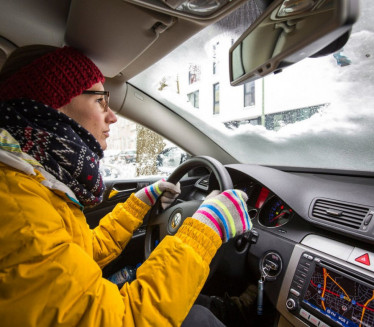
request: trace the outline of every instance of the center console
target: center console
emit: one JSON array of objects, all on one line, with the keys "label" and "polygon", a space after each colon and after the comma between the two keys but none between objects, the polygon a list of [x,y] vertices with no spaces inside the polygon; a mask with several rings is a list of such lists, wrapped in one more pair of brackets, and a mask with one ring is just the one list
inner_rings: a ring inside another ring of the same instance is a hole
[{"label": "center console", "polygon": [[[312,326],[325,327],[329,326],[360,327],[374,326],[374,273],[368,263],[364,261],[362,267],[349,262],[350,253],[354,253],[355,249],[339,243],[325,239],[321,241],[314,238],[312,242],[306,242],[308,246],[301,244],[295,246],[285,277],[277,305],[278,310],[293,326]],[[362,255],[362,260],[370,259],[371,252]],[[326,242],[332,243],[327,247]]]}]

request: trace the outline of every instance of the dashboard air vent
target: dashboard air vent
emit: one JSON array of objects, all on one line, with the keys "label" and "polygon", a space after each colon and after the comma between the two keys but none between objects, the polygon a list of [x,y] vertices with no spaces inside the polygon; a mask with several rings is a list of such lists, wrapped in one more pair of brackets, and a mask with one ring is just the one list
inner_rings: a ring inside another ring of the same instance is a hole
[{"label": "dashboard air vent", "polygon": [[360,228],[361,224],[368,212],[370,208],[347,203],[330,200],[322,199],[317,199],[314,204],[312,211],[312,216],[315,218],[322,219],[329,222],[352,228],[356,229]]}]

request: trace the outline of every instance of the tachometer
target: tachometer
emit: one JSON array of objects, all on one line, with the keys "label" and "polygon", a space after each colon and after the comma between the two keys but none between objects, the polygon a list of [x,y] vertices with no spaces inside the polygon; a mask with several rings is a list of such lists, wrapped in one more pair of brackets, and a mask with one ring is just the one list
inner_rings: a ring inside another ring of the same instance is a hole
[{"label": "tachometer", "polygon": [[293,210],[287,205],[277,196],[273,196],[267,200],[263,206],[260,212],[259,217],[259,222],[263,225],[267,227],[278,227],[283,225],[287,223],[291,219],[293,214]]}]

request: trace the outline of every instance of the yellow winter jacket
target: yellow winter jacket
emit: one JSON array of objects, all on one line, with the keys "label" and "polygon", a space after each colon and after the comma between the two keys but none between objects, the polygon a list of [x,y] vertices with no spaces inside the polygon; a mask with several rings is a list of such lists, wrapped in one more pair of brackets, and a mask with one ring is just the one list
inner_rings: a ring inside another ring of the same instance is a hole
[{"label": "yellow winter jacket", "polygon": [[15,326],[179,326],[187,315],[202,287],[209,273],[209,264],[222,242],[217,234],[203,224],[193,219],[187,219],[175,236],[169,236],[164,239],[137,271],[137,279],[120,290],[114,284],[103,278],[101,268],[118,256],[131,238],[133,233],[140,225],[149,207],[133,195],[124,203],[117,205],[114,210],[102,219],[99,226],[92,230],[88,227],[84,215],[78,205],[60,190],[55,190],[49,180],[39,171],[34,169],[28,173],[15,168],[11,165],[0,162],[0,323],[2,327]]}]

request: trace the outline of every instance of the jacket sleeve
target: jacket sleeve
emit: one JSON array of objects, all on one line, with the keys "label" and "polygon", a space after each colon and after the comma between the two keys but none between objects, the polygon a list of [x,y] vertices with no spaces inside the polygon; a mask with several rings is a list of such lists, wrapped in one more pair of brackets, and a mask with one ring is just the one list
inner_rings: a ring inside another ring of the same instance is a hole
[{"label": "jacket sleeve", "polygon": [[101,219],[99,225],[95,228],[92,231],[93,255],[94,259],[99,265],[102,268],[119,255],[131,239],[134,231],[141,226],[144,217],[150,208],[151,207],[144,203],[132,194],[126,202],[117,204],[114,210]]},{"label": "jacket sleeve", "polygon": [[120,291],[126,308],[131,308],[125,316],[125,325],[135,322],[135,326],[179,326],[187,315],[203,286],[209,274],[209,264],[222,242],[217,233],[204,224],[192,218],[187,218],[175,236],[166,236],[137,271],[137,279],[130,283],[126,283]]},{"label": "jacket sleeve", "polygon": [[208,275],[210,262],[221,242],[217,234],[198,221],[187,219],[176,235],[165,238],[138,270],[136,280],[119,290],[117,286],[102,278],[101,268],[84,249],[72,240],[72,235],[78,231],[69,231],[70,226],[65,225],[60,214],[54,207],[67,205],[61,202],[51,202],[51,192],[42,187],[30,187],[28,182],[19,181],[10,185],[4,182],[0,197],[3,212],[0,221],[0,315],[4,326],[178,326],[185,318],[201,289]]}]

